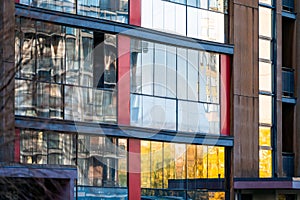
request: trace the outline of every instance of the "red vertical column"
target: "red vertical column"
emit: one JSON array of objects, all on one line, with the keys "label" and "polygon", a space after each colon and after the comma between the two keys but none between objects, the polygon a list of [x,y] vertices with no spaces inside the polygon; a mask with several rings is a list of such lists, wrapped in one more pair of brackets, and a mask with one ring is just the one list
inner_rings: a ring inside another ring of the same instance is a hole
[{"label": "red vertical column", "polygon": [[[118,38],[118,125],[130,125],[130,38],[125,36],[119,35]],[[128,141],[128,186],[128,199],[133,200],[141,200],[141,178],[140,174],[141,168],[140,161],[141,163],[140,154],[140,139],[133,139],[129,138]]]},{"label": "red vertical column", "polygon": [[230,134],[230,57],[227,55],[221,55],[220,57],[221,63],[221,67],[220,71],[221,75],[221,100],[220,104],[221,108],[221,134],[224,135],[229,136]]},{"label": "red vertical column", "polygon": [[128,148],[129,152],[128,157],[128,199],[133,200],[140,200],[141,198],[141,176],[140,171],[141,173],[141,169],[140,146],[140,140],[136,139],[129,139],[128,142]]},{"label": "red vertical column", "polygon": [[130,0],[129,13],[129,23],[132,25],[141,26],[141,0]]},{"label": "red vertical column", "polygon": [[14,162],[19,163],[20,161],[20,131],[21,130],[17,129],[15,131],[15,135],[14,150]]},{"label": "red vertical column", "polygon": [[118,38],[118,124],[123,125],[130,125],[130,38],[125,36],[119,35]]}]

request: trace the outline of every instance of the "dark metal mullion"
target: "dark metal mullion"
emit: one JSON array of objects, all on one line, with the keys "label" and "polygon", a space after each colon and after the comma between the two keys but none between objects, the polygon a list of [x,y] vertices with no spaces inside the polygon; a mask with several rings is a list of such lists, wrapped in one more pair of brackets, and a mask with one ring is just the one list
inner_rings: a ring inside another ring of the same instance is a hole
[{"label": "dark metal mullion", "polygon": [[273,39],[271,44],[272,50],[272,58],[273,62],[272,67],[273,74],[272,78],[273,88],[273,92],[274,96],[272,98],[272,108],[273,106],[272,113],[272,118],[271,137],[272,157],[272,166],[273,164],[272,171],[272,176],[274,177],[278,177],[278,171],[277,160],[278,162],[277,153],[277,113],[277,107],[276,103],[277,95],[277,65],[277,48],[275,48],[277,44],[277,32],[276,13],[277,9],[275,5],[273,4],[277,2],[271,2],[273,3],[272,12],[272,31]]}]

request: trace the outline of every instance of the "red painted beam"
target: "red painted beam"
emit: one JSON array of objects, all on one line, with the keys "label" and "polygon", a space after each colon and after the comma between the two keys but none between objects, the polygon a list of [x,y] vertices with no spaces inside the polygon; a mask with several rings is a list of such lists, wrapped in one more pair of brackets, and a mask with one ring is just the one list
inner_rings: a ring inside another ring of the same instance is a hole
[{"label": "red painted beam", "polygon": [[129,13],[129,24],[139,26],[141,26],[141,0],[130,0]]},{"label": "red painted beam", "polygon": [[141,170],[140,145],[140,140],[136,139],[128,139],[128,148],[129,152],[128,157],[128,199],[133,200],[140,200],[141,198]]},{"label": "red painted beam", "polygon": [[123,125],[130,125],[130,38],[126,36],[119,35],[118,38],[118,124]]},{"label": "red painted beam", "polygon": [[220,73],[221,75],[221,100],[220,104],[221,108],[221,135],[229,136],[230,134],[230,75],[230,56],[226,55],[220,55],[221,65]]}]

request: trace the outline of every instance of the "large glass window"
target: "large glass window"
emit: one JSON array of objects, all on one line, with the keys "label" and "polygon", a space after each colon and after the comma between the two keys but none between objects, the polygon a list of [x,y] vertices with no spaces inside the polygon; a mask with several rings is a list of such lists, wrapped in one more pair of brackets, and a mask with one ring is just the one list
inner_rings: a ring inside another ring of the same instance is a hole
[{"label": "large glass window", "polygon": [[28,164],[45,164],[68,165],[75,165],[76,153],[76,140],[75,134],[55,133],[44,131],[38,131],[22,130],[20,136],[20,162]]},{"label": "large glass window", "polygon": [[30,20],[22,18],[17,18],[16,25],[16,78],[15,113],[18,115],[73,120],[78,121],[101,122],[107,122],[116,123],[116,79],[117,65],[116,61],[117,55],[116,36],[88,30],[62,26],[44,22]]},{"label": "large glass window", "polygon": [[273,177],[272,168],[273,158],[272,145],[273,141],[271,140],[272,136],[273,128],[274,113],[277,113],[274,109],[274,98],[275,94],[274,87],[272,83],[276,80],[274,70],[273,54],[274,44],[273,22],[274,20],[273,15],[274,11],[271,6],[272,6],[272,0],[260,0],[259,11],[259,67],[258,65],[259,73],[259,139],[259,176],[263,178],[269,177]]},{"label": "large glass window", "polygon": [[141,3],[142,6],[141,11],[141,26],[148,28],[152,28],[161,31],[168,32],[195,38],[223,43],[227,41],[227,0],[186,0],[181,1],[175,0],[168,1],[160,0],[142,0]]},{"label": "large glass window", "polygon": [[174,46],[154,43],[137,39],[131,39],[131,125],[153,128],[175,130],[189,132],[195,132],[215,134],[219,134],[220,111],[219,104],[219,56],[218,54],[189,49],[181,48]]},{"label": "large glass window", "polygon": [[128,23],[128,0],[116,0],[112,1],[108,0],[20,0],[20,4],[22,4],[41,8],[46,9],[62,12],[75,14],[87,16],[96,18],[105,19],[113,21],[116,21],[124,23]]},{"label": "large glass window", "polygon": [[[225,166],[224,164],[225,160],[224,155],[225,147],[217,147],[201,145],[190,145],[174,143],[146,141],[141,141],[141,178],[142,196],[155,196],[184,197],[187,193],[189,198],[196,199],[200,195],[192,185],[197,183],[201,185],[201,181],[207,182],[211,179],[217,179],[222,180],[225,176]],[[183,186],[185,182],[191,182],[190,188],[186,188]],[[217,194],[210,194],[217,199],[219,199]],[[209,195],[208,193],[204,193],[201,195]]]},{"label": "large glass window", "polygon": [[78,185],[83,186],[90,186],[113,187],[127,187],[127,140],[125,139],[95,136],[79,135],[78,138]]}]

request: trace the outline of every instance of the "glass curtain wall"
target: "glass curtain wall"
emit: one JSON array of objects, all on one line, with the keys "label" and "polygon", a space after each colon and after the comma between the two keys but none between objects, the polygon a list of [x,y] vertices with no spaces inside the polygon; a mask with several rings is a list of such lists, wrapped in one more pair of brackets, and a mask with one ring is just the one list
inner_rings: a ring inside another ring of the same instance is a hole
[{"label": "glass curtain wall", "polygon": [[225,173],[225,161],[224,154],[225,148],[223,147],[172,143],[148,141],[141,141],[141,180],[142,196],[170,197],[181,197],[185,199],[224,199],[225,193],[222,191],[214,192],[203,189],[197,189],[197,184],[193,183],[198,180],[199,186],[203,181],[205,182],[210,179],[219,180],[224,179]]},{"label": "glass curtain wall", "polygon": [[116,78],[117,66],[116,59],[117,55],[116,36],[88,30],[75,28],[22,18],[16,18],[16,33],[15,44],[16,56],[15,61],[16,67],[15,114],[17,115],[56,119],[61,119],[90,122],[103,122],[116,123]]},{"label": "glass curtain wall", "polygon": [[40,8],[56,11],[75,14],[96,18],[103,19],[120,22],[124,23],[128,23],[128,0],[112,0],[114,1],[108,0],[20,0],[20,4],[22,4]]},{"label": "glass curtain wall", "polygon": [[78,177],[77,181],[78,197],[80,199],[86,199],[92,196],[96,198],[107,199],[113,198],[117,200],[123,200],[127,199],[127,139],[112,137],[72,133],[64,133],[45,131],[21,130],[20,133],[20,162],[24,164],[45,165],[56,165],[77,166]]},{"label": "glass curtain wall", "polygon": [[271,0],[260,0],[259,3],[259,147],[260,145],[259,154],[259,177],[263,178],[272,177],[273,175],[272,171],[273,161],[272,140],[274,129],[273,130],[275,109],[274,105],[275,99],[275,85],[273,84],[276,80],[275,72],[274,57],[274,24],[274,7],[275,3]]},{"label": "glass curtain wall", "polygon": [[219,67],[220,63],[219,54],[200,51],[162,44],[136,39],[131,39],[131,125],[150,128],[172,130],[208,134],[220,134],[220,116],[219,93]]},{"label": "glass curtain wall", "polygon": [[141,26],[143,27],[155,29],[162,31],[200,39],[224,43],[227,42],[227,38],[228,24],[227,20],[228,6],[228,0],[172,0],[168,1],[160,0],[141,0]]}]

